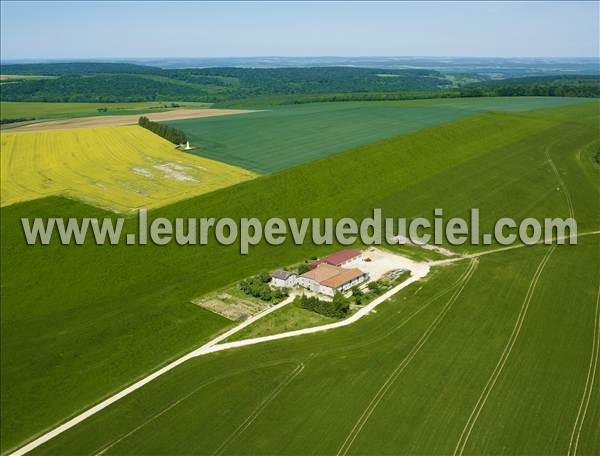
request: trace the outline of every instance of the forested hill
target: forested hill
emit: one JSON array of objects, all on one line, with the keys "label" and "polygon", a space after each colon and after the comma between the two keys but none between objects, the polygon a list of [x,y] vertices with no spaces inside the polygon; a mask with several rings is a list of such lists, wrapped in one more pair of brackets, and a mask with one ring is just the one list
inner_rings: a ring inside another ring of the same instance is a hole
[{"label": "forested hill", "polygon": [[559,96],[582,97],[600,97],[600,75],[565,75],[561,76],[527,77],[513,78],[502,80],[492,80],[470,85],[461,90],[462,96]]},{"label": "forested hill", "polygon": [[56,76],[79,75],[91,75],[103,73],[151,74],[161,70],[158,68],[136,64],[124,63],[83,62],[82,62],[74,62],[70,63],[44,63],[22,64],[14,64],[2,65],[2,74],[17,75],[33,75]]},{"label": "forested hill", "polygon": [[77,62],[73,63],[54,63],[2,65],[1,73],[5,75],[49,76],[53,78],[8,78],[0,83],[0,92],[2,101],[79,102],[189,101],[214,102],[223,104],[240,102],[299,103],[315,101],[370,99],[378,100],[451,96],[510,96],[515,95],[600,96],[600,84],[598,76],[563,76],[531,77],[490,81],[488,76],[467,73],[447,75],[431,69],[385,69],[346,67],[248,68],[225,67],[220,68],[168,69],[125,63]]},{"label": "forested hill", "polygon": [[299,95],[306,94],[411,91],[437,91],[452,87],[455,83],[437,71],[412,69],[394,70],[337,67],[252,69],[247,68],[165,69],[130,64],[98,63],[72,63],[68,64],[47,64],[3,65],[1,74],[46,75],[58,77],[53,79],[29,80],[9,80],[1,85],[2,101],[100,101],[104,102],[185,100],[190,101],[219,101],[278,95]]}]

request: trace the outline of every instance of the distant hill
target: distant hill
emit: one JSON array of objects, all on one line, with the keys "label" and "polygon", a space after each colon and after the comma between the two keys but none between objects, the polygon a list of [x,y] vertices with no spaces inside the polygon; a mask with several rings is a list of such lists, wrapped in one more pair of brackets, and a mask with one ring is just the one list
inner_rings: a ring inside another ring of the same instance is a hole
[{"label": "distant hill", "polygon": [[221,67],[169,69],[121,62],[73,62],[69,63],[10,64],[1,66],[2,74],[54,77],[35,79],[5,79],[0,85],[1,101],[65,102],[104,102],[193,101],[225,104],[248,103],[268,104],[301,103],[319,101],[378,100],[472,96],[509,96],[530,95],[595,97],[600,96],[599,75],[552,75],[502,79],[498,80],[488,75],[455,72],[446,74],[431,68],[408,68],[400,69],[335,66],[259,68]]},{"label": "distant hill", "polygon": [[118,73],[141,74],[149,74],[155,72],[160,69],[148,66],[126,63],[83,62],[71,62],[69,63],[38,63],[16,64],[3,64],[1,67],[2,74],[35,75],[61,76],[72,75],[89,75],[101,73]]},{"label": "distant hill", "polygon": [[140,65],[120,63],[76,63],[21,64],[2,66],[2,74],[52,75],[57,79],[10,81],[1,85],[2,101],[35,101],[104,102],[185,100],[190,101],[220,101],[279,95],[304,95],[309,94],[412,91],[439,91],[455,86],[457,82],[436,71],[419,69],[387,70],[368,68],[334,67],[299,68],[265,68],[261,69],[245,68],[165,69]]},{"label": "distant hill", "polygon": [[519,78],[513,78],[502,80],[492,80],[469,85],[461,89],[462,96],[557,96],[580,97],[600,97],[600,75],[565,75],[563,76],[527,77]]}]

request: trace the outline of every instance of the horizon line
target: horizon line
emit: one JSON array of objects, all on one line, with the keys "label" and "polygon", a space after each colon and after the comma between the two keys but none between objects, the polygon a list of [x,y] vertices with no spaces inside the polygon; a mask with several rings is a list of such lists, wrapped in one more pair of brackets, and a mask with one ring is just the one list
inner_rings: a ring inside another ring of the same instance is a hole
[{"label": "horizon line", "polygon": [[272,58],[295,59],[306,59],[311,58],[328,59],[372,59],[376,58],[387,59],[446,59],[450,58],[455,59],[502,59],[506,60],[513,59],[581,59],[600,60],[600,56],[498,56],[488,55],[484,56],[448,55],[352,55],[345,56],[341,55],[273,55],[234,56],[213,56],[209,57],[199,56],[161,56],[141,57],[137,56],[119,57],[103,56],[105,57],[23,57],[1,58],[0,62],[13,61],[25,61],[29,60],[44,61],[100,61],[104,59],[117,60],[152,60],[161,59],[165,60],[186,59],[210,60],[225,59],[267,59]]}]

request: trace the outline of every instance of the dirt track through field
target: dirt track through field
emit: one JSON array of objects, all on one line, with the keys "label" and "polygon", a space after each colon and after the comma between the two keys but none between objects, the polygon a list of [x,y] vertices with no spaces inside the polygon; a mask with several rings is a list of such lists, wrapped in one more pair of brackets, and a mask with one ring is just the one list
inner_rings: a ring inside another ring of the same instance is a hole
[{"label": "dirt track through field", "polygon": [[544,270],[546,265],[556,248],[554,243],[546,253],[538,266],[531,281],[512,332],[493,372],[485,386],[461,434],[454,453],[455,456],[461,456],[464,452],[473,429],[497,381],[500,376],[518,338],[530,304],[540,278]]},{"label": "dirt track through field", "polygon": [[[414,266],[419,266],[411,277],[379,297],[351,317],[334,323],[262,337],[226,343],[220,343],[254,322],[290,303],[293,297],[287,299],[246,320],[195,350],[175,360],[169,364],[108,398],[14,451],[9,456],[22,456],[80,423],[159,377],[193,358],[215,352],[300,335],[323,331],[351,324],[369,313],[377,306],[405,287],[427,276],[430,267],[453,263],[458,261],[471,260],[470,266],[458,282],[459,289],[455,291],[438,316],[425,332],[416,345],[382,386],[347,437],[338,451],[338,455],[345,455],[371,415],[391,385],[410,361],[417,353],[466,286],[478,264],[477,259],[481,256],[529,246],[525,244],[518,244],[444,260],[425,263],[415,263]],[[535,276],[539,278],[546,262],[557,245],[553,245],[540,264],[541,269],[534,274],[534,282],[530,284],[528,294],[532,295],[537,283]],[[551,239],[555,241],[586,236],[600,235],[600,231],[592,231],[571,236],[564,236]],[[468,441],[462,435],[455,452],[460,453]],[[470,419],[465,428],[474,427],[475,421]],[[519,319],[517,325],[517,337],[520,330]],[[587,411],[587,394],[583,397],[586,401],[585,407]],[[531,298],[526,296],[525,307]],[[441,291],[440,296],[449,291],[446,289]],[[505,358],[501,356],[500,363]]]},{"label": "dirt track through field", "polygon": [[577,418],[571,435],[568,452],[568,456],[574,456],[577,454],[580,437],[585,419],[587,414],[591,396],[594,389],[594,385],[597,367],[600,355],[600,284],[599,282],[598,292],[596,300],[595,315],[595,323],[594,328],[592,350],[588,372],[584,391],[578,411]]},{"label": "dirt track through field", "polygon": [[479,263],[479,259],[475,258],[470,260],[471,264],[465,272],[458,283],[458,287],[433,321],[427,328],[415,345],[408,354],[388,377],[376,393],[345,439],[337,453],[337,456],[345,456],[348,452],[356,439],[373,413],[377,408],[388,391],[407,366],[426,343],[431,335],[439,325],[464,289],[477,268]]},{"label": "dirt track through field", "polygon": [[66,119],[45,121],[24,125],[10,129],[10,132],[18,132],[82,128],[88,128],[108,126],[120,126],[136,124],[140,116],[145,116],[154,121],[182,120],[187,119],[218,116],[242,114],[255,111],[249,110],[225,109],[177,109],[169,111],[141,114],[118,115],[85,117]]}]

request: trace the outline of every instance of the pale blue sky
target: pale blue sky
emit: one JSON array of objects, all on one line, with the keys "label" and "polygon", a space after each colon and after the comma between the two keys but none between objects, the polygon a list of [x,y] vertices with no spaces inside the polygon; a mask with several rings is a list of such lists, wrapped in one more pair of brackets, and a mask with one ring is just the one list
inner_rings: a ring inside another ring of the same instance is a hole
[{"label": "pale blue sky", "polygon": [[264,56],[482,56],[505,57],[597,57],[599,53],[599,2],[377,2],[311,2],[205,2],[16,2],[2,0],[1,9],[1,59],[36,58],[52,59],[82,58]]}]

